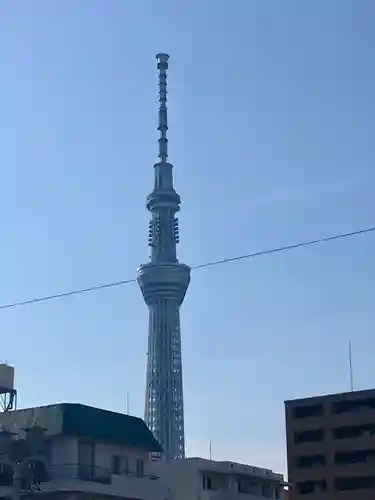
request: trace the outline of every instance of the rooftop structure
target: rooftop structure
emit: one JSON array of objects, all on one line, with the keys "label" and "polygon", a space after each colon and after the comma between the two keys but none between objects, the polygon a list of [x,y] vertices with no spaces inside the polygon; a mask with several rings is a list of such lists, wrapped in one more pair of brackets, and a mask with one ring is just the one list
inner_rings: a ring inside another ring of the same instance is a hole
[{"label": "rooftop structure", "polygon": [[159,118],[158,129],[160,133],[159,144],[159,160],[154,166],[154,188],[147,198],[147,207],[151,214],[149,225],[149,245],[151,249],[150,262],[141,266],[137,272],[137,278],[145,301],[149,309],[149,325],[147,370],[145,408],[145,421],[164,450],[163,459],[184,459],[185,453],[182,360],[179,310],[190,282],[190,268],[178,261],[176,247],[179,240],[179,228],[177,214],[180,209],[181,198],[174,189],[172,172],[173,166],[168,160],[167,77],[169,55],[157,54],[157,66],[159,73]]},{"label": "rooftop structure", "polygon": [[13,366],[11,366],[5,362],[0,362],[0,412],[7,412],[11,410],[16,409],[17,405],[17,392],[14,386],[15,371]]}]

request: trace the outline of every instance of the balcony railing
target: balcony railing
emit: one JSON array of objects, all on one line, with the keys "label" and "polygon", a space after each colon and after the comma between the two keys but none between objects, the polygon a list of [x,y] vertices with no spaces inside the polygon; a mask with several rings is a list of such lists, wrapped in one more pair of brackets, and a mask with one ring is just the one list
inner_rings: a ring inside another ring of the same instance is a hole
[{"label": "balcony railing", "polygon": [[[141,474],[133,471],[129,471],[125,473],[119,474],[115,474],[113,470],[100,467],[89,466],[85,465],[76,465],[77,477],[71,477],[68,479],[76,479],[84,481],[92,481],[104,484],[110,484],[112,476],[125,477],[133,477],[141,479],[144,478],[154,480],[159,478],[157,476],[143,473]],[[52,477],[53,475],[53,470],[55,467],[61,469],[61,466],[52,467]]]},{"label": "balcony railing", "polygon": [[110,484],[112,476],[137,478],[141,479],[144,478],[152,480],[158,479],[158,476],[143,473],[142,475],[138,474],[134,471],[128,471],[127,473],[119,474],[115,474],[113,470],[101,467],[78,464],[65,464],[63,465],[53,465],[46,468],[50,476],[50,480],[61,480],[63,479],[87,481],[95,482],[105,484]]},{"label": "balcony railing", "polygon": [[[27,489],[33,485],[48,483],[56,481],[83,481],[92,482],[109,485],[113,483],[114,478],[124,479],[128,478],[137,479],[144,479],[155,480],[159,478],[155,475],[145,474],[140,475],[135,472],[131,471],[121,474],[116,474],[110,469],[79,464],[62,464],[35,468],[35,470],[28,468],[24,475],[26,480],[21,481],[21,489]],[[13,482],[13,475],[7,469],[6,474],[0,470],[0,487],[12,486]]]}]

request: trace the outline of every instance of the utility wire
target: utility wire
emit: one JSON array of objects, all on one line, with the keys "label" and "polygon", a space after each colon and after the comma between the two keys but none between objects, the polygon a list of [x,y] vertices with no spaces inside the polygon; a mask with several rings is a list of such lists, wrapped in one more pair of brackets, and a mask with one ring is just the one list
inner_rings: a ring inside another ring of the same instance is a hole
[{"label": "utility wire", "polygon": [[198,265],[192,266],[192,269],[198,269],[243,260],[271,254],[295,249],[332,241],[361,235],[375,231],[375,227],[355,231],[347,233],[342,233],[325,237],[322,237],[318,239],[310,240],[294,244],[268,249],[257,252],[214,261],[208,262]]},{"label": "utility wire", "polygon": [[136,282],[136,279],[131,279],[127,280],[124,280],[90,287],[86,288],[78,289],[60,293],[22,301],[16,302],[0,305],[0,309],[7,309],[15,307],[24,306],[50,300],[62,298],[70,296],[77,295],[109,288]]},{"label": "utility wire", "polygon": [[[364,229],[345,233],[341,233],[329,236],[288,245],[264,250],[232,257],[220,260],[211,261],[201,264],[191,266],[191,269],[200,269],[257,257],[277,253],[328,242],[336,240],[343,239],[375,232],[375,227],[372,227]],[[101,290],[137,282],[135,279],[128,279],[80,289],[72,290],[65,292],[16,302],[0,305],[0,310],[23,306],[47,301]]]}]

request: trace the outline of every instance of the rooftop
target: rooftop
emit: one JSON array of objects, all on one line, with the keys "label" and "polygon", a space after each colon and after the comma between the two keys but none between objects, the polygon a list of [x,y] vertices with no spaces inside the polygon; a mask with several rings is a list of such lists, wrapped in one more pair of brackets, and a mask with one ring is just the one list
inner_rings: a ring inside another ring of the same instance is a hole
[{"label": "rooftop", "polygon": [[75,403],[62,403],[53,405],[22,409],[0,414],[0,426],[8,431],[22,434],[24,428],[39,426],[45,429],[47,435],[60,435],[86,439],[92,439],[96,441],[104,441],[142,449],[149,452],[161,452],[162,448],[141,418]]},{"label": "rooftop", "polygon": [[375,393],[375,389],[367,389],[363,390],[353,391],[348,392],[336,393],[331,393],[313,396],[298,398],[293,399],[284,401],[284,405],[292,405],[301,402],[311,402],[324,400],[337,399],[348,399],[366,397],[374,397]]},{"label": "rooftop", "polygon": [[155,462],[155,470],[169,469],[173,469],[175,470],[179,468],[192,467],[199,470],[217,472],[225,474],[241,474],[278,482],[283,482],[283,475],[266,468],[229,461],[219,461],[198,457],[190,457],[183,460],[175,460]]}]

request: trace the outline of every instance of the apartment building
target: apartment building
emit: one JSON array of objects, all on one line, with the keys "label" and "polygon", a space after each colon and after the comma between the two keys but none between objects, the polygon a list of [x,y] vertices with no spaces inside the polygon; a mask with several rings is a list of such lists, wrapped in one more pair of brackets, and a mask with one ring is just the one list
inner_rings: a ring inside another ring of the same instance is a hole
[{"label": "apartment building", "polygon": [[277,500],[283,500],[284,488],[283,476],[268,469],[232,462],[216,461],[199,458],[188,458],[183,460],[163,461],[153,463],[153,471],[170,490],[172,497],[176,500],[264,500],[268,499]]},{"label": "apartment building", "polygon": [[139,418],[79,404],[57,404],[43,407],[23,409],[0,414],[0,498],[13,498],[41,496],[41,500],[93,500],[127,499],[138,500],[170,500],[170,493],[151,470],[151,454],[163,451],[143,421]]},{"label": "apartment building", "polygon": [[290,500],[375,500],[375,390],[360,391],[285,401],[288,474],[288,481],[291,485]]}]

